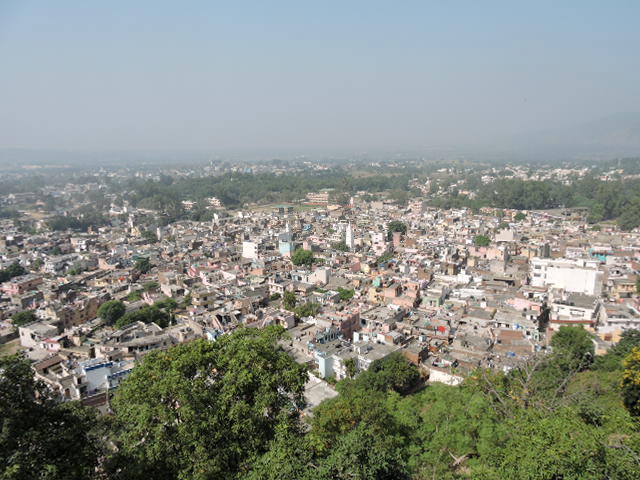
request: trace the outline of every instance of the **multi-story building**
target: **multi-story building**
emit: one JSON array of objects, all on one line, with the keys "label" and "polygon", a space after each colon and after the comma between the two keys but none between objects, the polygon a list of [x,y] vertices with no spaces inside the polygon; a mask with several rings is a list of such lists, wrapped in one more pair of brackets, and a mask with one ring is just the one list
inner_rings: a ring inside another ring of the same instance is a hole
[{"label": "multi-story building", "polygon": [[561,289],[567,292],[576,293],[580,293],[588,295],[600,295],[602,291],[603,279],[603,272],[598,269],[598,261],[594,260],[581,260],[533,258],[531,261],[531,269],[530,282],[532,286],[539,287],[549,287]]}]

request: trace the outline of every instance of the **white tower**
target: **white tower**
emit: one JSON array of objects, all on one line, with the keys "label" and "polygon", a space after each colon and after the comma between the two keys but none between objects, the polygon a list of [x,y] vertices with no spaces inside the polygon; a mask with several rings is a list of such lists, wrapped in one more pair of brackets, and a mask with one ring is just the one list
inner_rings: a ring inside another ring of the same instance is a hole
[{"label": "white tower", "polygon": [[354,246],[353,230],[352,229],[351,223],[349,221],[349,223],[346,230],[345,241],[346,244],[349,249],[352,250]]}]

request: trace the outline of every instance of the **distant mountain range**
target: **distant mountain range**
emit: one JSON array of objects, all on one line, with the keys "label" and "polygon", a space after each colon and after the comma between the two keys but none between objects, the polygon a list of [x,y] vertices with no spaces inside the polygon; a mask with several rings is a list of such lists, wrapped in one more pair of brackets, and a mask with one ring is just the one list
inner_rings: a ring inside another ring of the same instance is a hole
[{"label": "distant mountain range", "polygon": [[[382,160],[397,157],[403,153],[428,159],[452,158],[461,155],[468,159],[505,161],[522,160],[527,161],[596,160],[626,157],[640,157],[640,112],[619,113],[566,128],[548,129],[519,135],[514,137],[494,139],[483,145],[456,144],[447,146],[404,149],[400,148],[367,152],[365,158]],[[84,151],[36,149],[0,149],[0,171],[25,165],[75,166],[160,165],[188,163],[197,164],[204,163],[216,158],[250,161],[274,158],[297,159],[322,159],[333,158],[354,159],[362,157],[361,152],[328,148],[310,149],[252,149],[197,151],[155,151],[151,150],[113,151]]]},{"label": "distant mountain range", "polygon": [[510,148],[517,152],[521,152],[525,154],[538,154],[569,157],[580,157],[607,158],[625,156],[640,156],[640,112],[628,112],[615,114],[568,128],[541,131],[528,135],[519,136],[511,143]]}]

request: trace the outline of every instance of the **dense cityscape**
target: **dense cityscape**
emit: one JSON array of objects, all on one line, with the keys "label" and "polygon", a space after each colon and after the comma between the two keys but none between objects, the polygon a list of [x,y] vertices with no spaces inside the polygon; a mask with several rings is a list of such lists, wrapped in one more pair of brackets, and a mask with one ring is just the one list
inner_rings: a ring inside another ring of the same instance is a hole
[{"label": "dense cityscape", "polygon": [[629,0],[443,1],[157,1],[0,0],[0,480],[640,480],[640,2]]},{"label": "dense cityscape", "polygon": [[[7,169],[2,187],[2,270],[1,337],[3,395],[18,384],[31,396],[3,401],[10,455],[2,458],[24,479],[47,467],[55,478],[105,477],[114,478],[367,478],[529,478],[522,472],[541,461],[559,478],[636,478],[639,452],[634,416],[640,413],[640,314],[640,199],[638,159],[561,166],[407,160],[385,162],[266,161],[240,164],[212,161],[200,166],[86,168],[43,166],[35,174],[29,166]],[[33,445],[31,437],[74,443],[61,456],[55,444]]]}]

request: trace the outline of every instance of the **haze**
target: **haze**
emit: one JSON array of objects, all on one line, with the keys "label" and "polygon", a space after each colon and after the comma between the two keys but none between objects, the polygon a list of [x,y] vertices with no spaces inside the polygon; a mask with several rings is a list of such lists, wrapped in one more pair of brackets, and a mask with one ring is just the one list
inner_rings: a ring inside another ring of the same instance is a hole
[{"label": "haze", "polygon": [[285,148],[426,148],[448,146],[492,145],[539,130],[569,127],[621,112],[640,112],[639,3],[635,2],[514,2],[330,2],[246,2],[74,1],[38,2],[5,0],[0,3],[0,148],[65,149],[174,149]]}]

